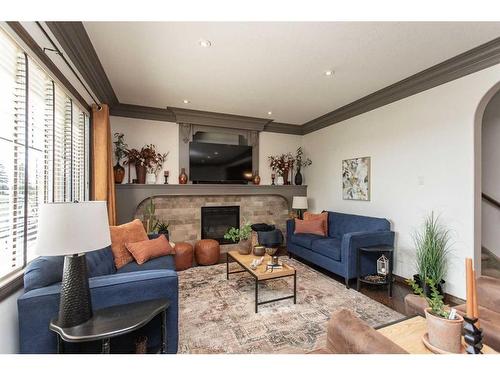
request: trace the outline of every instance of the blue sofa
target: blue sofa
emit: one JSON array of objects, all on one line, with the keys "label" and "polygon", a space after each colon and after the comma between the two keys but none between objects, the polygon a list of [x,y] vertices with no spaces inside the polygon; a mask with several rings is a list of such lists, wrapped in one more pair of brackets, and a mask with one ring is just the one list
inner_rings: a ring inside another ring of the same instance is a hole
[{"label": "blue sofa", "polygon": [[[362,216],[333,212],[328,212],[328,237],[311,234],[294,234],[295,223],[293,219],[287,221],[287,250],[290,255],[295,255],[327,270],[344,277],[346,286],[349,287],[349,280],[358,276],[356,272],[356,256],[357,248],[374,245],[394,245],[394,232],[390,230],[390,223],[387,219]],[[370,259],[366,260],[369,255],[363,255],[360,272],[362,276],[376,273],[376,257],[375,253]]]},{"label": "blue sofa", "polygon": [[[178,346],[178,281],[173,255],[165,256],[151,260],[141,265],[134,262],[128,264],[117,271],[115,267],[111,247],[86,253],[89,280],[93,309],[98,309],[116,305],[130,303],[159,298],[167,298],[170,302],[166,317],[167,343],[167,353],[176,353]],[[55,353],[57,349],[56,335],[48,329],[50,320],[58,314],[60,290],[64,257],[40,257],[34,260],[27,266],[24,276],[24,293],[18,299],[18,307],[20,342],[20,353]],[[147,325],[132,334],[117,337],[111,340],[111,352],[127,353],[135,351],[134,341],[138,334],[148,336],[148,351],[156,351],[160,344],[160,317],[156,317]],[[71,352],[99,352],[98,342],[83,345],[65,344],[65,350]]]}]

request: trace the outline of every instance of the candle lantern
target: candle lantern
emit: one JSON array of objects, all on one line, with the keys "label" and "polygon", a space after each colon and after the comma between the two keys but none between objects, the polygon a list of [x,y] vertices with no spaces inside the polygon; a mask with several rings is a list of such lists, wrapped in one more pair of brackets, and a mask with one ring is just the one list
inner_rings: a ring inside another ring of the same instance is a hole
[{"label": "candle lantern", "polygon": [[387,276],[389,269],[389,259],[384,255],[382,255],[377,261],[377,274],[381,276]]}]

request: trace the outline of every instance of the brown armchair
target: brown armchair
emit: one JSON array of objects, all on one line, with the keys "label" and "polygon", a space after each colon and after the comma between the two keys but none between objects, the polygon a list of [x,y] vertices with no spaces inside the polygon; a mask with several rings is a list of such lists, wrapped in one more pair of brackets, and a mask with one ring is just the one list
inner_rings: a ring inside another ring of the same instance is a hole
[{"label": "brown armchair", "polygon": [[[484,339],[484,343],[497,351],[500,351],[500,279],[485,276],[481,276],[477,280],[476,284],[479,309],[479,321],[480,325],[483,330]],[[416,314],[424,316],[424,310],[428,305],[424,298],[410,294],[405,297],[405,306],[407,315],[414,315]],[[466,304],[454,306],[460,314],[464,315],[466,311]]]},{"label": "brown armchair", "polygon": [[311,354],[407,354],[407,352],[393,342],[371,327],[348,310],[342,309],[332,314],[331,318],[328,324],[328,330],[326,343],[326,347],[311,352]]}]

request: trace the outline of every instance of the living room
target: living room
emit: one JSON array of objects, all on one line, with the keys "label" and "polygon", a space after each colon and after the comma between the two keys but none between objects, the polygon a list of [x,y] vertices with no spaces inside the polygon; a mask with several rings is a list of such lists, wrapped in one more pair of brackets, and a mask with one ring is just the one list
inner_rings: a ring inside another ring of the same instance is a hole
[{"label": "living room", "polygon": [[250,359],[259,354],[294,354],[305,365],[320,354],[495,354],[500,351],[500,200],[497,149],[500,121],[500,22],[490,15],[447,17],[437,10],[433,19],[396,13],[394,19],[347,16],[325,21],[321,14],[301,18],[272,7],[270,19],[229,10],[223,23],[217,8],[212,16],[187,16],[183,4],[171,9],[179,17],[162,20],[126,12],[115,17],[67,14],[54,17],[34,7],[31,15],[13,13],[0,22],[0,73],[3,129],[0,174],[3,249],[0,255],[0,353],[11,354],[14,365],[18,354],[127,354],[127,362],[140,353],[191,354],[243,354]]}]

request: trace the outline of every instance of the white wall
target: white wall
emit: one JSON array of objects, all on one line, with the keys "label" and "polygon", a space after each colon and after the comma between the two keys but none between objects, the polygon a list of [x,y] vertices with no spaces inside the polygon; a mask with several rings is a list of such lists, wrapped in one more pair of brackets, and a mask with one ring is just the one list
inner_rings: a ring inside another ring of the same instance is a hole
[{"label": "white wall", "polygon": [[[135,148],[139,149],[148,144],[154,144],[158,152],[165,153],[170,152],[164,165],[162,170],[157,174],[157,183],[164,183],[163,170],[169,170],[170,174],[169,183],[178,184],[179,166],[179,135],[178,124],[176,123],[113,116],[111,115],[110,120],[112,133],[124,133],[125,137],[125,141],[128,145],[128,148]],[[135,167],[131,165],[131,181],[136,177],[135,172]],[[127,183],[128,179],[128,166],[125,166],[126,174],[123,183]]]},{"label": "white wall", "polygon": [[[500,93],[497,93],[488,104],[484,114],[482,132],[482,191],[500,202]],[[482,245],[500,257],[500,211],[489,203],[482,201]]]},{"label": "white wall", "polygon": [[[259,174],[261,178],[261,184],[266,185],[271,185],[271,175],[272,171],[269,167],[268,156],[291,152],[294,156],[298,147],[302,145],[302,136],[267,132],[261,132],[259,138]],[[303,184],[307,184],[306,176],[308,172],[306,168],[304,175],[304,180]]]},{"label": "white wall", "polygon": [[17,303],[17,299],[22,292],[20,291],[15,293],[4,300],[0,303],[0,354],[10,354],[19,352],[19,337],[18,324]]},{"label": "white wall", "polygon": [[[314,164],[307,172],[308,182],[308,192],[313,210],[325,209],[356,214],[383,217],[390,219],[397,234],[395,274],[408,278],[415,272],[412,233],[419,228],[424,217],[432,211],[441,215],[442,221],[452,230],[453,242],[453,254],[447,278],[446,291],[461,298],[465,297],[464,257],[474,257],[474,122],[476,109],[481,99],[492,86],[500,81],[500,64],[437,87],[304,136],[303,145],[309,152]],[[341,160],[361,156],[371,156],[371,201],[365,202],[342,200]]]}]

